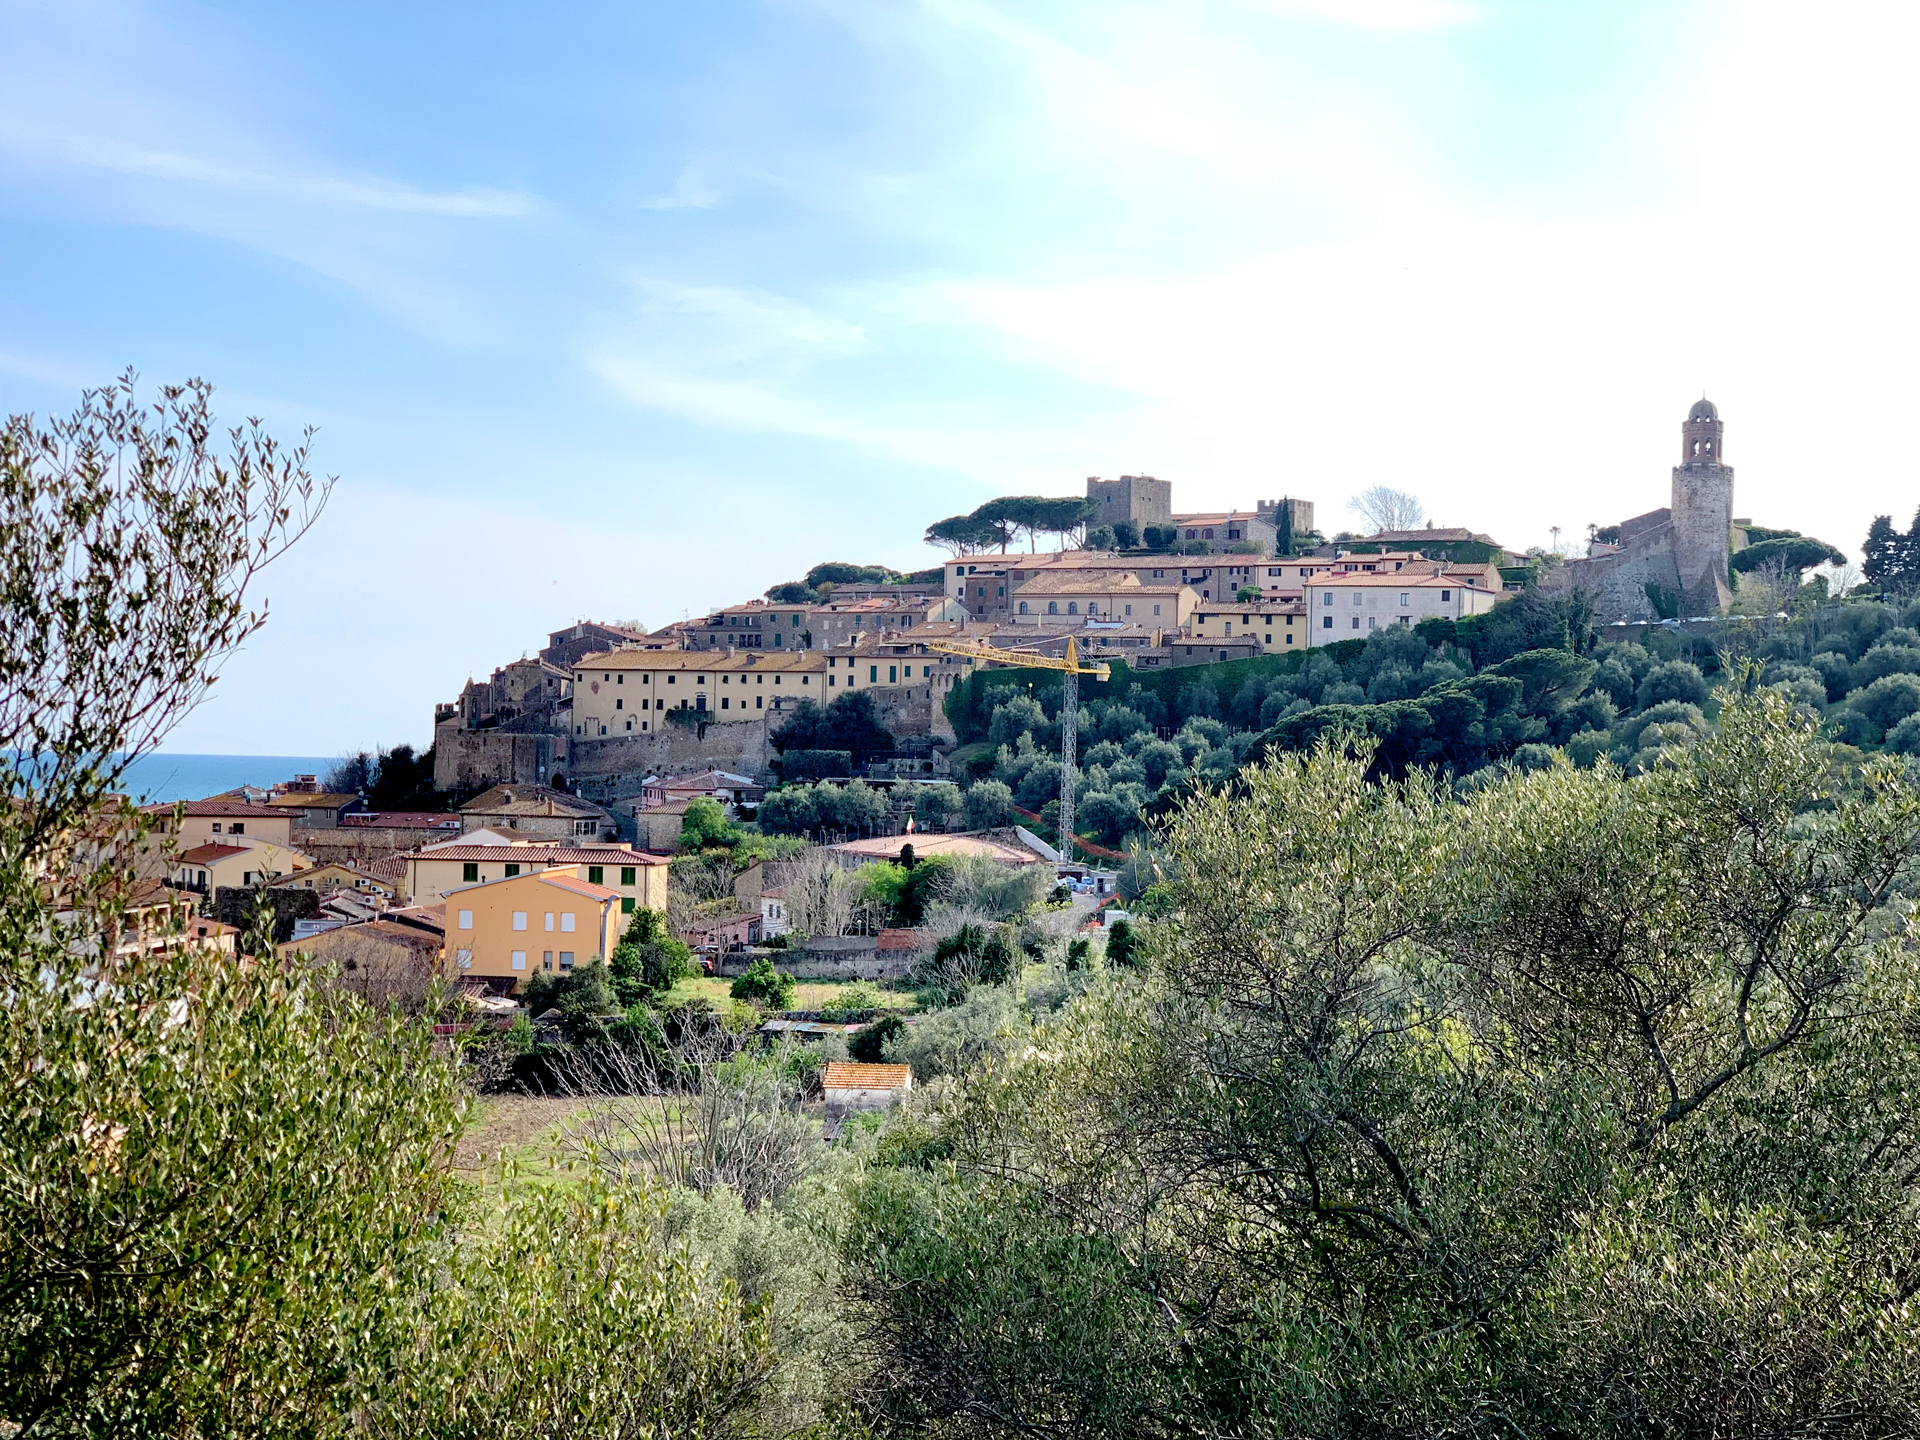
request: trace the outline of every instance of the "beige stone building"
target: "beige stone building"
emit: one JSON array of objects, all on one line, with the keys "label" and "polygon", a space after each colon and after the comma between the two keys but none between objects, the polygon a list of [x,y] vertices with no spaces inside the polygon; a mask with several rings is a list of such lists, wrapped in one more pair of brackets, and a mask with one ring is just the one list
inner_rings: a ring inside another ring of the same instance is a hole
[{"label": "beige stone building", "polygon": [[1446,574],[1373,574],[1326,575],[1310,582],[1305,589],[1309,645],[1316,646],[1362,638],[1378,629],[1391,624],[1415,625],[1427,618],[1458,619],[1489,612],[1503,596],[1481,585]]},{"label": "beige stone building", "polygon": [[1038,575],[1021,585],[1015,593],[1011,622],[1016,625],[1059,624],[1074,617],[1174,628],[1184,625],[1201,599],[1190,587],[1178,584],[1144,582],[1132,574],[1104,575],[1052,573]]},{"label": "beige stone building", "polygon": [[1265,654],[1308,648],[1305,603],[1299,600],[1279,601],[1262,600],[1241,604],[1203,604],[1193,611],[1189,629],[1192,636],[1209,640],[1251,636],[1258,638]]},{"label": "beige stone building", "polygon": [[585,659],[575,674],[573,715],[578,741],[648,733],[668,723],[666,711],[687,711],[680,723],[723,724],[771,720],[808,698],[823,706],[849,690],[877,690],[876,699],[888,705],[937,703],[956,677],[969,672],[972,662],[928,650],[928,643],[962,629],[950,622],[936,622],[912,631],[875,633],[841,649],[774,652],[746,648],[717,652],[656,652],[624,650]]},{"label": "beige stone building", "polygon": [[277,807],[236,800],[213,799],[187,802],[180,805],[159,804],[143,807],[146,814],[157,817],[151,839],[173,842],[176,850],[190,849],[207,843],[242,844],[258,841],[290,848],[295,815]]},{"label": "beige stone building", "polygon": [[483,828],[533,838],[579,841],[612,838],[618,826],[608,811],[590,801],[545,786],[508,784],[492,787],[459,809],[463,827],[470,831]]},{"label": "beige stone building", "polygon": [[611,954],[623,927],[620,892],[585,878],[579,866],[559,866],[458,888],[447,897],[446,947],[450,973],[455,977],[520,981],[537,972],[566,972]]},{"label": "beige stone building", "polygon": [[458,889],[556,866],[578,866],[582,878],[614,890],[625,913],[640,907],[665,910],[669,861],[660,856],[647,854],[625,844],[524,844],[502,845],[441,845],[401,857],[405,861],[404,898],[414,905],[437,905]]},{"label": "beige stone building", "polygon": [[250,837],[243,836],[231,842],[211,841],[180,851],[173,856],[172,883],[176,888],[208,896],[223,887],[245,888],[277,881],[313,867],[311,858],[289,847],[261,840],[248,843]]}]

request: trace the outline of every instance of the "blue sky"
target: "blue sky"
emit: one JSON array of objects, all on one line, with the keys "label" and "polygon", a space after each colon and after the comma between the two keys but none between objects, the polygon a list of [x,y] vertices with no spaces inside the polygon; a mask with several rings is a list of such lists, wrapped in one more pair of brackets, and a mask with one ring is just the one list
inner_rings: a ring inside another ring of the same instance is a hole
[{"label": "blue sky", "polygon": [[1663,504],[1681,415],[1704,388],[1723,408],[1741,513],[1854,546],[1871,514],[1920,504],[1904,431],[1914,389],[1914,19],[1905,7],[1487,0],[1191,0],[1178,4],[824,0],[688,6],[0,4],[0,406],[49,412],[130,363],[151,381],[205,375],[226,412],[318,429],[316,463],[341,481],[322,526],[266,578],[274,618],[169,744],[178,751],[310,753],[428,738],[432,703],[580,616],[658,623],[753,595],[827,557],[925,566],[924,524],[1001,492],[1077,493],[1085,476],[1146,471],[1173,479],[1183,509],[1304,494],[1337,526],[1349,495],[1381,481],[1422,495],[1434,516],[1528,546]]}]

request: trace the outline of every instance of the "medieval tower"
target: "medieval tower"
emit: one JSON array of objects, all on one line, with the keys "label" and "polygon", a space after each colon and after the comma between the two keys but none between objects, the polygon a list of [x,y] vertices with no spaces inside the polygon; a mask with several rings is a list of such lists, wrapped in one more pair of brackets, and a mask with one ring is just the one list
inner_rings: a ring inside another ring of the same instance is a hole
[{"label": "medieval tower", "polygon": [[1733,503],[1733,469],[1724,463],[1723,424],[1714,405],[1704,397],[1693,405],[1683,425],[1683,458],[1672,472],[1671,517],[1673,554],[1679,574],[1683,613],[1690,616],[1722,613],[1731,599],[1728,581]]}]

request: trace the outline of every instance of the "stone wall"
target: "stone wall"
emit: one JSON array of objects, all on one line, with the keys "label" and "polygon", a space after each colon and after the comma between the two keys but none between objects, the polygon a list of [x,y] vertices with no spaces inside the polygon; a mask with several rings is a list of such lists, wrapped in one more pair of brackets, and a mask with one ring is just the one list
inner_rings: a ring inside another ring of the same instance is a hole
[{"label": "stone wall", "polygon": [[886,980],[906,977],[919,957],[915,951],[893,951],[879,955],[875,938],[850,936],[816,939],[790,950],[751,950],[725,953],[716,959],[716,971],[722,978],[743,975],[756,958],[766,957],[778,970],[804,980]]},{"label": "stone wall", "polygon": [[669,724],[654,732],[573,742],[568,788],[574,793],[603,805],[638,794],[647,775],[682,774],[712,768],[757,778],[768,772],[772,754],[769,720],[756,720],[706,724],[703,735],[698,729]]},{"label": "stone wall", "polygon": [[1644,535],[1619,552],[1590,559],[1571,561],[1545,574],[1539,583],[1543,591],[1577,591],[1591,598],[1598,623],[1609,624],[1615,621],[1652,622],[1660,618],[1645,588],[1651,583],[1679,598],[1679,580],[1672,550],[1670,529],[1663,529]]},{"label": "stone wall", "polygon": [[519,732],[503,729],[467,730],[455,719],[436,724],[434,783],[439,790],[465,789],[475,791],[497,784],[552,784],[552,776],[565,770],[569,737],[541,732]]}]

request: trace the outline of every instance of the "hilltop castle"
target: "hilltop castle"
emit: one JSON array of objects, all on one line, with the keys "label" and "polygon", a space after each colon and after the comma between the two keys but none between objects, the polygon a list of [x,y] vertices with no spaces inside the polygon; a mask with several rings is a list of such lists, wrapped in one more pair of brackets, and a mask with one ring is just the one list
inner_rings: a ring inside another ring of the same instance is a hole
[{"label": "hilltop castle", "polygon": [[1731,600],[1727,568],[1741,522],[1733,518],[1733,469],[1724,462],[1724,426],[1713,403],[1703,398],[1692,406],[1682,427],[1682,461],[1672,469],[1670,505],[1598,531],[1586,558],[1569,562],[1541,578],[1542,588],[1577,590],[1591,597],[1600,622],[1649,620],[1722,614]]}]

